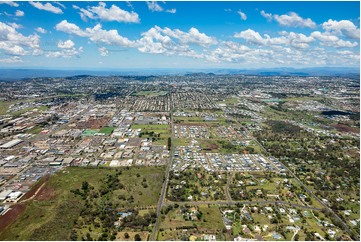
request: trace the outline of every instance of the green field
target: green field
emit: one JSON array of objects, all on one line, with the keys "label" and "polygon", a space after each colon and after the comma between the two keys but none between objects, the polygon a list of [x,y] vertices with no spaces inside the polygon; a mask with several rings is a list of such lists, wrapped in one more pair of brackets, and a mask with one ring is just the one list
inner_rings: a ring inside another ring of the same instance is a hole
[{"label": "green field", "polygon": [[100,129],[99,132],[99,133],[103,133],[109,135],[113,133],[111,132],[113,132],[115,128],[113,127],[104,127]]},{"label": "green field", "polygon": [[163,96],[169,93],[167,92],[169,91],[140,91],[133,94],[131,95],[136,96],[145,96],[150,97]]},{"label": "green field", "polygon": [[82,136],[92,136],[96,134],[97,132],[98,134],[98,130],[86,129],[88,130],[84,130],[82,134]]},{"label": "green field", "polygon": [[[134,207],[138,205],[156,205],[158,201],[159,196],[164,174],[164,167],[143,167],[108,169],[70,167],[52,175],[44,187],[39,193],[36,198],[25,202],[26,208],[13,223],[0,233],[0,240],[60,240],[83,239],[86,233],[91,229],[90,236],[94,239],[108,240],[115,239],[116,231],[113,224],[116,219],[116,212],[123,207]],[[125,198],[124,202],[118,195],[124,189]],[[86,180],[88,186],[83,186]],[[146,182],[147,188],[143,187]],[[118,179],[119,183],[115,183]]]}]

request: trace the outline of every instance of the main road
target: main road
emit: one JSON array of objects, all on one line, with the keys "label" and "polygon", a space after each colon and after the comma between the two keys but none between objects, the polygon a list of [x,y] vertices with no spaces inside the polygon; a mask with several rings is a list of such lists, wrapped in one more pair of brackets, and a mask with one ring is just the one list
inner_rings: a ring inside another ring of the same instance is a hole
[{"label": "main road", "polygon": [[160,215],[162,207],[164,204],[169,178],[169,174],[172,164],[173,160],[174,146],[174,129],[173,124],[174,126],[173,119],[173,102],[171,94],[171,91],[169,91],[170,101],[170,114],[171,134],[171,141],[168,164],[166,169],[165,178],[161,192],[161,193],[157,207],[156,216],[157,214],[156,220],[151,237],[151,241],[155,241],[156,239],[157,231],[159,226],[160,220]]}]

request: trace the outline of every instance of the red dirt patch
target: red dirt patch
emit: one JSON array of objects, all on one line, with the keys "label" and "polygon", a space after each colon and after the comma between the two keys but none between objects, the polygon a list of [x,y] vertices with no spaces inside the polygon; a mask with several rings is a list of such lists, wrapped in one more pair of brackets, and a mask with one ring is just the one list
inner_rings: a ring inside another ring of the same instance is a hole
[{"label": "red dirt patch", "polygon": [[0,216],[0,231],[2,231],[9,225],[14,222],[19,215],[25,210],[26,206],[25,204],[16,204],[12,206],[10,210],[5,213],[4,215]]},{"label": "red dirt patch", "polygon": [[50,176],[48,175],[47,175],[43,177],[31,188],[31,190],[26,193],[20,200],[19,202],[20,202],[29,198],[33,196],[35,193],[42,185],[43,184],[48,181],[48,180]]},{"label": "red dirt patch", "polygon": [[55,196],[54,189],[50,188],[51,187],[44,186],[38,193],[35,197],[34,199],[38,201],[45,201],[50,200]]},{"label": "red dirt patch", "polygon": [[340,132],[344,132],[359,133],[359,130],[356,128],[347,126],[347,125],[342,124],[338,124],[333,126]]}]

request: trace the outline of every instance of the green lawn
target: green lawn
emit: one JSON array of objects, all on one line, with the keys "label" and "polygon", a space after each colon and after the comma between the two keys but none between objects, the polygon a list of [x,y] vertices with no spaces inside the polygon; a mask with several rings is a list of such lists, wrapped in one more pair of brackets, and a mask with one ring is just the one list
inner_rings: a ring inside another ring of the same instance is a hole
[{"label": "green lawn", "polygon": [[99,133],[103,133],[108,135],[112,134],[112,133],[114,129],[114,127],[104,127],[100,129],[99,132]]},{"label": "green lawn", "polygon": [[84,130],[82,134],[82,136],[92,136],[97,133],[98,133],[98,130],[86,129],[88,130]]}]

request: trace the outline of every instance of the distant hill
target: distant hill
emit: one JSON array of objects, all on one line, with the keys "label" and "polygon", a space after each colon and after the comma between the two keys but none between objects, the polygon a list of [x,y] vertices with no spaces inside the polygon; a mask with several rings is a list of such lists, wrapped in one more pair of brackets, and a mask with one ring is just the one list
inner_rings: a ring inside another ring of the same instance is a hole
[{"label": "distant hill", "polygon": [[298,69],[294,68],[271,68],[249,69],[172,69],[168,68],[150,69],[120,69],[98,70],[58,70],[36,69],[0,69],[0,81],[12,81],[26,78],[49,77],[62,77],[85,76],[101,76],[118,75],[129,76],[172,75],[181,75],[204,76],[209,76],[231,74],[258,75],[273,76],[279,75],[290,76],[346,76],[348,77],[359,78],[360,74],[360,68],[338,67],[318,67],[316,68],[302,68]]}]

